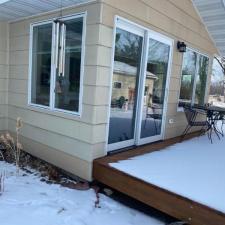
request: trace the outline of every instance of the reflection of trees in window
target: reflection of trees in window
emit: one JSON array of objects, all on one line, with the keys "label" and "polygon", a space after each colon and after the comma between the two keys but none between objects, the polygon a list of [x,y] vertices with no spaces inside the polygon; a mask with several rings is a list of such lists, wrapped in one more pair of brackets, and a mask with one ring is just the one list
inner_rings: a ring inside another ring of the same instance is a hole
[{"label": "reflection of trees in window", "polygon": [[131,33],[122,30],[118,28],[117,31],[116,37],[115,54],[115,61],[120,61],[135,67],[137,67],[140,65],[137,65],[138,61],[136,59],[140,58],[141,55],[142,39],[141,37]]},{"label": "reflection of trees in window", "polygon": [[155,81],[154,79],[153,98],[153,102],[156,103],[163,103],[165,91],[164,93],[163,89],[165,89],[167,73],[169,54],[169,46],[152,39],[150,39],[149,46],[149,53],[148,58],[147,71],[158,77]]},{"label": "reflection of trees in window", "polygon": [[50,24],[43,24],[45,25],[34,26],[32,34],[33,34],[32,41],[32,78],[31,97],[31,101],[32,103],[42,105],[49,106],[50,98],[50,87],[51,65],[51,51],[52,41],[51,37],[52,33],[52,25]]},{"label": "reflection of trees in window", "polygon": [[206,85],[207,79],[208,68],[209,60],[208,58],[204,56],[200,56],[199,63],[199,68],[197,81],[196,86],[195,99],[195,103],[200,104],[204,104],[205,92]]},{"label": "reflection of trees in window", "polygon": [[192,97],[192,94],[194,79],[196,67],[196,63],[197,57],[196,53],[193,52],[189,50],[186,50],[188,51],[184,54],[182,72],[181,82],[180,99],[187,101],[191,101]]},{"label": "reflection of trees in window", "polygon": [[[188,49],[186,53],[184,53],[182,71],[181,83],[180,94],[180,98],[179,105],[182,106],[187,103],[203,105],[204,104],[206,87],[207,83],[208,68],[209,64],[209,58],[193,51],[189,49]],[[192,102],[192,98],[193,100],[195,102]]]}]

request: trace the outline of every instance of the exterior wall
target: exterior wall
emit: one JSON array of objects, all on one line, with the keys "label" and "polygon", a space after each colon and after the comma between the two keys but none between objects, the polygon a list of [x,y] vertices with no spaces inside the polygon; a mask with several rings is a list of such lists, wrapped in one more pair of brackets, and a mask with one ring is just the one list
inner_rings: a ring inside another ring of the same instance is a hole
[{"label": "exterior wall", "polygon": [[[46,15],[23,20],[9,24],[9,63],[7,76],[7,57],[2,56],[3,51],[7,56],[7,37],[1,37],[5,32],[0,32],[0,70],[6,70],[6,72],[0,72],[0,80],[7,83],[0,82],[0,92],[5,94],[0,96],[0,130],[15,131],[16,117],[21,117],[25,123],[22,132],[22,140],[25,150],[68,171],[85,179],[91,180],[92,166],[92,160],[106,154],[108,114],[111,82],[114,16],[118,15],[172,38],[176,41],[183,40],[190,46],[211,56],[217,52],[204,27],[194,9],[190,0],[131,0],[119,0],[98,0],[98,2],[64,10],[63,15],[69,15],[87,11],[86,41],[85,46],[84,81],[82,104],[82,113],[81,117],[34,108],[28,106],[28,80],[29,58],[29,33],[30,23],[42,21],[60,15],[56,13],[51,13]],[[177,112],[177,104],[179,95],[182,54],[177,51],[174,45],[173,61],[168,104],[166,131],[166,139],[178,135],[182,132],[186,121],[182,112]],[[0,24],[1,31],[7,29],[6,25]],[[174,118],[175,124],[167,123],[170,118]],[[8,107],[1,108],[7,102]],[[7,114],[9,120],[3,119]]]},{"label": "exterior wall", "polygon": [[[192,4],[191,0],[132,0],[132,5],[130,0],[102,0],[102,18],[100,28],[102,31],[101,35],[105,42],[100,51],[104,58],[109,62],[104,70],[111,70],[111,56],[113,49],[113,41],[112,39],[113,35],[114,19],[116,15],[120,16],[145,27],[165,35],[173,39],[175,44],[173,51],[172,68],[170,82],[166,120],[165,138],[168,139],[180,135],[183,131],[186,125],[186,119],[183,112],[178,112],[177,107],[179,97],[182,60],[182,53],[179,53],[176,48],[176,41],[181,40],[187,44],[187,46],[193,48],[206,54],[211,57],[218,52],[215,46],[201,21]],[[111,75],[108,71],[109,77],[104,84],[108,89],[108,93],[110,93],[110,81]],[[169,119],[173,119],[174,123],[169,125]],[[109,99],[107,103],[109,104]]]},{"label": "exterior wall", "polygon": [[8,102],[8,127],[10,132],[15,131],[16,117],[21,117],[24,122],[22,133],[25,149],[31,153],[85,179],[91,180],[91,171],[93,158],[101,156],[97,149],[103,149],[104,143],[104,135],[101,128],[103,118],[98,116],[105,107],[99,106],[100,99],[95,97],[98,96],[96,86],[98,82],[97,72],[100,70],[95,66],[98,64],[98,48],[96,44],[98,41],[98,26],[100,18],[100,4],[96,3],[95,3],[67,9],[63,11],[63,15],[69,15],[83,12],[87,12],[86,36],[85,51],[84,82],[82,104],[82,116],[80,117],[61,113],[53,112],[28,106],[28,81],[29,59],[29,41],[30,23],[39,22],[59,16],[56,12],[46,15],[11,23],[9,26],[9,54],[10,58],[9,65],[9,79]]},{"label": "exterior wall", "polygon": [[6,130],[7,130],[7,88],[8,78],[7,80],[8,74],[8,25],[9,24],[1,22],[3,23],[0,23],[0,132]]}]

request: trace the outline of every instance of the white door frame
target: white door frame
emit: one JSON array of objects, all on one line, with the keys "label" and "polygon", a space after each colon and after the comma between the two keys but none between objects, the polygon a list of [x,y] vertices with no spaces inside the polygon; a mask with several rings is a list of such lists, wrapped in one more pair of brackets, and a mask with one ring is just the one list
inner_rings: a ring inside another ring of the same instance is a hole
[{"label": "white door frame", "polygon": [[[168,94],[170,78],[171,73],[173,48],[174,43],[173,39],[171,39],[165,36],[132,22],[126,19],[116,16],[115,18],[114,35],[113,42],[112,59],[112,63],[110,85],[111,83],[110,90],[109,104],[108,115],[108,121],[106,135],[106,146],[107,152],[124,148],[134,145],[140,145],[164,139],[166,119],[167,106],[168,102]],[[136,99],[137,97],[136,118],[134,130],[134,138],[130,140],[120,142],[111,144],[108,144],[108,139],[110,124],[111,96],[112,98],[112,85],[113,77],[115,49],[116,31],[117,28],[119,28],[137,35],[143,37],[142,51],[142,55],[140,67],[139,78],[139,82],[137,88],[137,94]],[[148,55],[149,39],[151,38],[170,46],[169,60],[168,63],[167,75],[165,91],[164,99],[163,112],[162,126],[160,135],[158,135],[141,139],[140,137],[141,133],[141,119],[142,121],[141,113],[143,105],[144,87],[146,77],[147,59]]]},{"label": "white door frame", "polygon": [[[168,102],[169,88],[171,73],[173,53],[173,47],[174,41],[171,39],[155,32],[148,30],[146,37],[146,45],[147,53],[145,54],[144,67],[143,65],[144,70],[144,74],[142,74],[142,82],[140,86],[141,91],[142,91],[139,109],[138,120],[139,118],[138,124],[138,128],[136,140],[137,140],[136,145],[141,145],[153,142],[164,139],[165,133],[166,118]],[[158,135],[156,135],[144,138],[141,138],[141,132],[142,114],[143,104],[144,90],[146,79],[147,64],[149,45],[149,40],[152,39],[169,46],[169,50],[168,67],[167,69],[165,91],[164,97],[163,108],[162,113],[163,111],[161,126],[161,133]]]},{"label": "white door frame", "polygon": [[[134,130],[134,135],[133,139],[128,140],[110,144],[109,143],[106,150],[111,151],[119,149],[128,147],[136,144],[136,136],[137,124],[136,117],[137,119],[139,104],[138,106],[139,98],[139,87],[140,80],[142,76],[142,70],[144,46],[145,32],[145,31],[142,27],[138,26],[118,17],[117,17],[115,21],[115,22],[114,43],[116,39],[116,29],[118,28],[131,33],[139,36],[143,38],[142,47],[141,59],[140,66],[140,70],[138,76],[139,81],[138,82],[137,90],[136,103],[136,109],[134,112],[135,121]],[[110,107],[112,92],[113,70],[114,68],[114,58],[115,54],[113,54],[112,61],[113,59],[112,66],[111,86],[110,94],[109,109],[108,128],[109,130],[110,120],[110,113],[111,105]],[[115,49],[115,42],[114,44],[113,53]],[[109,131],[106,134],[109,135]],[[108,136],[107,137],[107,143],[108,141]]]}]

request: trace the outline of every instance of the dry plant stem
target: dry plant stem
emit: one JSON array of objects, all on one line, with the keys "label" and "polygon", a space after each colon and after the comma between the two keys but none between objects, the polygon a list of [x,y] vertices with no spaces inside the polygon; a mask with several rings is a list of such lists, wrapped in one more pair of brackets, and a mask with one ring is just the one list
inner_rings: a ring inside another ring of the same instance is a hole
[{"label": "dry plant stem", "polygon": [[17,171],[17,175],[19,174],[19,170],[20,154],[22,146],[19,141],[19,132],[23,125],[22,120],[22,119],[18,117],[17,119],[16,128],[16,145],[14,145],[15,159]]},{"label": "dry plant stem", "polygon": [[3,160],[4,162],[5,160],[2,152],[0,150],[0,156]]},{"label": "dry plant stem", "polygon": [[16,151],[16,155],[15,158],[16,156],[16,161],[17,175],[19,174],[19,165],[20,155],[19,140],[19,129],[16,129],[16,147],[15,151],[16,149],[15,153]]},{"label": "dry plant stem", "polygon": [[0,195],[4,194],[3,193],[5,188],[4,183],[5,185],[5,175],[6,177],[5,171],[1,173],[0,174]]}]

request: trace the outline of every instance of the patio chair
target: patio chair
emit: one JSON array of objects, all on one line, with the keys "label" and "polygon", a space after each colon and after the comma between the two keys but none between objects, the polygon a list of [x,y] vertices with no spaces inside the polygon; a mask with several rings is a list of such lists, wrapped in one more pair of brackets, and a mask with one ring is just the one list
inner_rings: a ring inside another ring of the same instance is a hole
[{"label": "patio chair", "polygon": [[149,111],[149,107],[146,108],[146,117],[144,127],[146,127],[147,121],[148,118],[153,119],[154,123],[155,131],[157,135],[159,131],[160,133],[160,128],[158,122],[159,120],[161,123],[162,117],[162,108],[160,106],[156,105],[153,105],[150,107],[151,111],[150,113]]},{"label": "patio chair", "polygon": [[222,136],[224,136],[224,131],[225,119],[225,115],[223,115],[223,117],[221,127]]},{"label": "patio chair", "polygon": [[188,124],[183,133],[181,137],[181,141],[183,140],[192,127],[201,127],[200,134],[201,135],[203,134],[210,129],[210,125],[208,121],[207,120],[207,116],[205,120],[197,121],[197,115],[201,114],[202,115],[206,116],[207,115],[205,111],[198,109],[186,106],[184,109],[185,114]]}]

